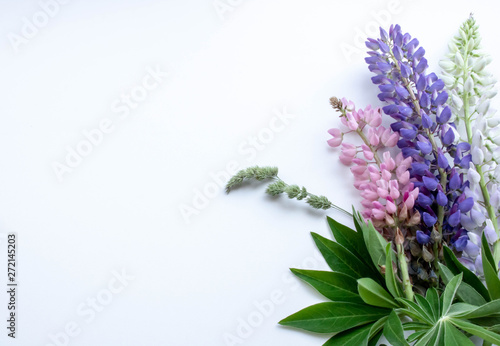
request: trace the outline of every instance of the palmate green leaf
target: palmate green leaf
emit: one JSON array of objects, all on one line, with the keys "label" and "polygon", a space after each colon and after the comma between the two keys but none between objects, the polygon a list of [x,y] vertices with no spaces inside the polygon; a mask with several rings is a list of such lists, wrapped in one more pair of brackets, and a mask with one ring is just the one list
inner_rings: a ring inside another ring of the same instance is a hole
[{"label": "palmate green leaf", "polygon": [[355,328],[353,328],[337,334],[330,338],[323,346],[367,346],[369,341],[370,331],[373,324],[374,323]]},{"label": "palmate green leaf", "polygon": [[388,243],[378,231],[376,230],[371,222],[366,223],[363,219],[360,213],[353,211],[354,218],[354,222],[357,230],[363,234],[364,241],[373,263],[378,267],[384,266],[386,261],[386,247]]},{"label": "palmate green leaf", "polygon": [[370,260],[370,256],[367,249],[366,245],[364,242],[363,234],[355,231],[346,226],[339,223],[327,216],[328,223],[336,242],[340,244],[364,262],[369,265],[374,265]]},{"label": "palmate green leaf", "polygon": [[360,304],[344,302],[324,302],[308,307],[298,312],[287,317],[279,322],[282,325],[289,326],[319,333],[335,333],[340,332],[375,321],[389,314],[391,310],[374,307],[364,304]]},{"label": "palmate green leaf", "polygon": [[471,334],[479,337],[494,344],[500,345],[500,334],[494,332],[486,329],[473,323],[456,318],[450,318],[449,321],[459,328]]},{"label": "palmate green leaf", "polygon": [[405,339],[403,327],[400,319],[394,309],[389,316],[386,322],[383,330],[383,334],[390,343],[394,346],[409,346],[409,344]]},{"label": "palmate green leaf", "polygon": [[389,242],[386,247],[386,253],[385,276],[385,280],[386,286],[390,293],[395,297],[405,297],[400,283],[396,279],[393,263],[397,261],[394,253],[391,247],[393,246]]},{"label": "palmate green leaf", "polygon": [[490,295],[488,290],[477,276],[471,271],[467,268],[457,259],[455,255],[451,249],[445,246],[443,249],[443,253],[445,260],[447,268],[455,275],[463,273],[463,282],[467,283],[479,293],[486,301],[490,301]]},{"label": "palmate green leaf", "polygon": [[371,278],[362,278],[358,280],[358,291],[360,296],[366,304],[367,304],[379,307],[392,308],[398,308],[399,306],[395,301],[393,297],[380,285]]},{"label": "palmate green leaf", "polygon": [[378,278],[377,273],[375,273],[342,245],[323,237],[315,233],[312,233],[313,238],[318,248],[322,254],[330,268],[334,271],[343,273],[357,279],[363,277],[371,277],[375,279]]},{"label": "palmate green leaf", "polygon": [[342,301],[358,303],[364,303],[358,293],[358,285],[357,280],[345,274],[341,273],[325,271],[304,270],[296,269],[291,269],[292,273],[315,288],[320,293],[327,298],[333,301]]},{"label": "palmate green leaf", "polygon": [[500,299],[500,280],[496,269],[496,265],[491,252],[489,245],[487,241],[484,232],[482,235],[482,250],[481,252],[483,265],[484,275],[486,283],[491,299]]},{"label": "palmate green leaf", "polygon": [[441,315],[446,316],[452,304],[459,286],[462,280],[463,275],[462,273],[452,278],[446,286],[446,287],[441,297],[442,299],[442,311]]},{"label": "palmate green leaf", "polygon": [[[469,304],[478,306],[482,305],[486,303],[486,301],[483,296],[479,293],[470,285],[463,280],[458,289],[457,293],[457,297],[462,301]],[[446,285],[454,276],[450,269],[443,264],[439,262],[439,267],[442,279]]]},{"label": "palmate green leaf", "polygon": [[496,315],[500,314],[500,299],[499,299],[486,303],[483,305],[474,309],[458,314],[454,316],[455,318],[470,319],[485,317],[491,316],[492,315]]},{"label": "palmate green leaf", "polygon": [[445,346],[474,346],[474,344],[466,335],[461,332],[450,323],[445,321],[444,326],[444,338]]}]

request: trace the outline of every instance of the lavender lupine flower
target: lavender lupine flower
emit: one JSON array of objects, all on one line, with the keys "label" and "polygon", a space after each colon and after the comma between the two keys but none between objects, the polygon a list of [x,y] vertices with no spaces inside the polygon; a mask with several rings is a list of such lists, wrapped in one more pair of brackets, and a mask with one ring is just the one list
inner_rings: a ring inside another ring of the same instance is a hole
[{"label": "lavender lupine flower", "polygon": [[[399,136],[389,128],[382,127],[381,109],[368,106],[364,109],[356,109],[354,103],[343,98],[341,101],[333,96],[330,100],[333,108],[341,113],[341,121],[345,128],[344,131],[336,128],[327,131],[334,137],[327,142],[332,147],[341,147],[340,161],[344,164],[351,167],[351,171],[354,177],[354,187],[362,192],[360,194],[363,199],[361,203],[364,208],[362,214],[365,219],[372,221],[377,230],[389,241],[394,240],[398,227],[412,227],[420,222],[420,213],[414,210],[415,201],[418,197],[419,191],[410,180],[410,175],[409,171],[412,161],[411,157],[404,158],[401,152],[393,158],[387,148],[391,148],[396,146]],[[361,138],[364,144],[356,145],[343,141],[346,133],[354,133]]]},{"label": "lavender lupine flower", "polygon": [[[500,234],[498,225],[500,201],[500,192],[498,188],[498,177],[500,173],[500,167],[498,163],[500,159],[500,134],[497,127],[500,122],[499,117],[494,117],[495,111],[490,108],[490,99],[497,94],[494,88],[495,80],[485,67],[490,63],[491,59],[480,51],[481,38],[474,18],[471,16],[461,27],[458,35],[453,38],[449,44],[449,52],[446,58],[440,62],[446,89],[451,93],[453,115],[459,125],[460,135],[471,147],[471,161],[466,169],[468,179],[470,184],[465,193],[478,201],[468,213],[462,210],[462,225],[469,231],[479,236],[483,230],[492,245]],[[475,251],[475,246],[479,244],[474,234],[469,234],[469,239],[464,252],[474,262],[480,253]],[[494,253],[497,263],[500,258],[500,249],[497,244]],[[482,268],[476,268],[476,272],[482,272]]]},{"label": "lavender lupine flower", "polygon": [[413,184],[420,189],[416,207],[422,216],[420,231],[431,237],[432,242],[425,244],[426,237],[420,236],[415,239],[419,246],[413,245],[409,248],[415,256],[420,255],[428,262],[437,261],[442,241],[462,248],[467,232],[461,225],[461,208],[468,207],[470,203],[463,192],[468,184],[460,170],[464,167],[468,167],[473,157],[469,154],[470,146],[466,143],[455,143],[458,137],[455,124],[451,120],[452,112],[447,104],[448,94],[443,90],[445,83],[434,73],[425,74],[428,64],[424,56],[425,50],[419,44],[417,39],[401,32],[400,25],[391,26],[388,34],[384,29],[380,29],[381,37],[377,39],[368,39],[367,46],[370,50],[366,59],[369,69],[377,75],[372,78],[373,83],[378,85],[380,90],[379,99],[388,103],[383,108],[384,112],[396,120],[390,127],[401,135],[398,145],[405,157],[411,157],[413,161],[410,171]]}]

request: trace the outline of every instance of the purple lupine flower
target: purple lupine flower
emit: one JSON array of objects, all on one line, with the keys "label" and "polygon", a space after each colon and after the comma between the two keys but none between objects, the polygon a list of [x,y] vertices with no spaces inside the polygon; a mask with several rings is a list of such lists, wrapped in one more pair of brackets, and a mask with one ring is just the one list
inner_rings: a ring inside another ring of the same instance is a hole
[{"label": "purple lupine flower", "polygon": [[419,194],[415,206],[422,216],[421,229],[418,238],[423,241],[422,234],[430,234],[435,229],[447,243],[462,251],[467,245],[467,234],[461,224],[461,216],[471,211],[475,200],[466,198],[464,191],[469,184],[460,172],[462,168],[468,168],[471,161],[470,146],[465,143],[456,143],[456,125],[450,121],[452,113],[450,108],[446,103],[449,95],[443,90],[445,83],[434,73],[426,73],[428,63],[424,56],[426,51],[419,46],[419,42],[407,33],[403,34],[399,25],[391,26],[388,34],[384,29],[380,28],[380,39],[368,39],[369,57],[365,59],[371,71],[376,74],[371,81],[380,88],[379,99],[388,103],[381,109],[396,121],[390,127],[401,136],[398,145],[404,156],[414,159],[410,170],[410,178],[419,189]]}]

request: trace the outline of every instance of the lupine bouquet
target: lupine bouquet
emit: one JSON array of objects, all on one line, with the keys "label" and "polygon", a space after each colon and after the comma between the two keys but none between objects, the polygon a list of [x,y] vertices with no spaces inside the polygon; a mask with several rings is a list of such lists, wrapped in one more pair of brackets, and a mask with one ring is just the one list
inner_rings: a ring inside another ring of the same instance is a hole
[{"label": "lupine bouquet", "polygon": [[500,344],[500,284],[499,273],[500,251],[499,231],[500,195],[500,139],[499,120],[489,102],[495,95],[495,80],[486,68],[491,59],[480,50],[481,37],[472,15],[461,27],[458,34],[449,44],[449,52],[440,63],[441,72],[429,72],[424,48],[398,25],[391,26],[388,31],[380,28],[380,37],[367,39],[368,55],[365,60],[374,76],[370,79],[379,89],[380,106],[356,107],[352,101],[332,97],[329,102],[340,117],[342,127],[330,129],[329,146],[340,149],[339,160],[350,168],[354,179],[354,186],[360,193],[362,210],[349,213],[334,205],[325,197],[312,194],[303,187],[287,184],[278,177],[278,170],[273,167],[252,167],[239,172],[227,183],[227,193],[246,179],[272,180],[265,191],[272,195],[287,194],[289,198],[303,199],[314,208],[339,210],[352,215],[355,230],[328,218],[334,241],[313,233],[313,239],[332,271],[320,271],[291,269],[293,273],[319,291],[329,301],[308,307],[282,320],[280,324],[314,332],[334,334],[324,345],[376,345],[382,334],[393,345],[475,345],[469,337],[474,336],[485,345]]}]

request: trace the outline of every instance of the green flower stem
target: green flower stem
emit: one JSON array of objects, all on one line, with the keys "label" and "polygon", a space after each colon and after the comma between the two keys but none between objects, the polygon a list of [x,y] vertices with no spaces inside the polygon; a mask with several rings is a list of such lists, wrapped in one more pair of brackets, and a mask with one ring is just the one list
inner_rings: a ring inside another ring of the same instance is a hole
[{"label": "green flower stem", "polygon": [[397,252],[397,257],[398,259],[401,276],[403,283],[403,287],[406,298],[412,301],[414,300],[414,296],[413,289],[410,279],[408,271],[408,268],[406,260],[406,256],[404,252],[403,245],[401,244],[396,244]]}]

